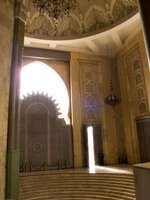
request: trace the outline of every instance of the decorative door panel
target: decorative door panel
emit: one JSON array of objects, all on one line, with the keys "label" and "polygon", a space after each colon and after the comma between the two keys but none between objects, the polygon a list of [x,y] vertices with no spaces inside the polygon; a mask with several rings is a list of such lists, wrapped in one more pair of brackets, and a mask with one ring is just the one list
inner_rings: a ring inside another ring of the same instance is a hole
[{"label": "decorative door panel", "polygon": [[57,105],[49,98],[43,95],[36,94],[38,95],[29,96],[22,101],[21,106],[20,131],[20,147],[21,151],[20,158],[20,170],[25,171],[44,170],[62,168],[69,168],[73,167],[73,154],[72,139],[72,135],[71,126],[66,125],[64,119],[59,119],[58,116],[59,114],[57,109]]},{"label": "decorative door panel", "polygon": [[44,105],[37,103],[32,105],[31,105],[27,111],[26,116],[26,126],[27,130],[26,134],[27,138],[28,158],[29,162],[32,163],[33,168],[38,169],[39,169],[39,167],[48,162],[48,143],[49,115],[47,107],[44,106]]}]

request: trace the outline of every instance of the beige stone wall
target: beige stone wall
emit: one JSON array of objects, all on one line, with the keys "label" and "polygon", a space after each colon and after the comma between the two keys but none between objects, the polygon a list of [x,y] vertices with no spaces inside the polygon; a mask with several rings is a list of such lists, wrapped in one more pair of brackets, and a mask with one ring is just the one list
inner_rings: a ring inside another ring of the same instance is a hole
[{"label": "beige stone wall", "polygon": [[[104,104],[105,97],[110,93],[110,81],[112,78],[114,86],[114,90],[118,96],[120,92],[115,89],[118,84],[116,74],[116,68],[112,60],[104,57],[93,56],[81,55],[83,54],[72,53],[71,58],[71,87],[72,111],[73,129],[74,145],[75,167],[82,167],[82,155],[81,128],[83,123],[100,123],[102,128],[102,134],[103,146],[104,158],[105,164],[114,164],[118,163],[118,159],[123,156],[124,152],[124,143],[122,139],[121,135],[123,135],[122,126],[120,119],[116,113],[121,111],[118,105],[114,110],[111,106]],[[92,102],[90,106],[92,110],[95,109],[92,115],[88,111],[88,105],[87,107],[89,97]],[[96,107],[92,106],[96,104]]]},{"label": "beige stone wall", "polygon": [[120,88],[121,90],[122,104],[121,102],[123,113],[123,118],[125,134],[126,148],[129,163],[136,163],[140,161],[138,141],[137,135],[136,124],[136,118],[139,118],[149,114],[150,104],[150,74],[149,69],[144,43],[142,32],[140,32],[134,39],[121,50],[117,57],[118,72]]},{"label": "beige stone wall", "polygon": [[9,94],[10,74],[11,54],[12,47],[13,31],[13,5],[6,0],[6,1],[1,0],[3,1],[0,1],[0,200],[4,200],[5,188],[5,179],[6,159],[6,154],[7,138],[7,134],[8,114],[8,102]]}]

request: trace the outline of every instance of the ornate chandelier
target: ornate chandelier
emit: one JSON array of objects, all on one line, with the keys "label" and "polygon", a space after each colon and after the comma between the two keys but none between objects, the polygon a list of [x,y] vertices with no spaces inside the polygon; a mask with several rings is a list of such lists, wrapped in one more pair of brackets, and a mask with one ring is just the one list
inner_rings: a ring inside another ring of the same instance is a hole
[{"label": "ornate chandelier", "polygon": [[110,81],[110,93],[105,99],[105,103],[111,106],[115,107],[116,105],[121,103],[121,99],[116,96],[113,91],[112,81]]},{"label": "ornate chandelier", "polygon": [[39,13],[42,15],[46,14],[54,20],[55,24],[57,24],[59,20],[65,17],[66,16],[70,16],[71,12],[76,9],[77,5],[77,0],[32,0],[33,2],[33,6],[38,9]]}]

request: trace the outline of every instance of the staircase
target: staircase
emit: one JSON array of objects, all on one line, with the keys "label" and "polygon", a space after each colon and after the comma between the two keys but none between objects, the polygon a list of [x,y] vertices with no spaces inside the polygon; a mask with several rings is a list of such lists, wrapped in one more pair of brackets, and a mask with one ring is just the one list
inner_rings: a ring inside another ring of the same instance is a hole
[{"label": "staircase", "polygon": [[108,174],[99,173],[95,174],[68,172],[69,173],[63,172],[57,172],[49,174],[24,176],[20,176],[20,191],[19,200],[77,200],[94,200],[92,199],[101,200],[135,200],[134,178],[132,174],[113,174],[107,173]]}]

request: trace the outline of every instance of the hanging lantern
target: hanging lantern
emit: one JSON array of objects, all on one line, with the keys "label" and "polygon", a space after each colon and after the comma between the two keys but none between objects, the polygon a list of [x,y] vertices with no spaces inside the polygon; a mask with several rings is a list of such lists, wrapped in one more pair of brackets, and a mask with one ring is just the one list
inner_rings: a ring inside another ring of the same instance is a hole
[{"label": "hanging lantern", "polygon": [[113,90],[112,81],[110,81],[110,93],[105,99],[105,103],[109,105],[114,107],[118,104],[120,104],[121,100],[120,98],[119,98],[115,95]]}]

